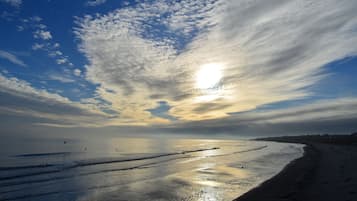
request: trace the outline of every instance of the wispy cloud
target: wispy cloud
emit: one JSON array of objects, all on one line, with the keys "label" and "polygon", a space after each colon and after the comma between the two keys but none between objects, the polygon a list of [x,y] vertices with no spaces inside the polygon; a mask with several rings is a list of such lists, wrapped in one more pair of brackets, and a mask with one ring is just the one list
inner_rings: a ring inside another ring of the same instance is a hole
[{"label": "wispy cloud", "polygon": [[17,8],[21,6],[22,4],[22,0],[0,0],[0,2],[3,2],[8,4],[14,7],[18,7]]},{"label": "wispy cloud", "polygon": [[54,123],[60,125],[85,126],[90,126],[103,125],[111,116],[104,113],[91,103],[86,103],[74,102],[58,94],[48,92],[47,90],[34,88],[31,84],[23,80],[17,79],[19,78],[5,76],[0,73],[0,92],[1,96],[0,105],[0,113],[7,116],[16,116],[23,117],[20,123],[36,122],[39,123]]},{"label": "wispy cloud", "polygon": [[[264,104],[306,97],[310,95],[309,87],[323,78],[324,65],[332,61],[356,54],[357,26],[356,1],[350,0],[343,1],[331,0],[321,2],[301,1],[260,1],[230,0],[226,1],[182,1],[178,2],[156,1],[152,3],[139,3],[135,6],[119,9],[104,15],[87,16],[79,20],[76,35],[81,40],[80,49],[90,62],[86,69],[86,76],[89,81],[100,85],[96,93],[111,104],[113,108],[133,121],[151,122],[153,116],[148,113],[148,109],[155,108],[158,101],[166,101],[170,108],[168,114],[182,121],[222,118],[229,116],[228,113],[250,110]],[[218,63],[222,65],[223,77],[217,91],[203,91],[195,88],[195,75],[201,66],[210,63]]]},{"label": "wispy cloud", "polygon": [[64,83],[71,83],[75,82],[75,80],[69,77],[63,75],[57,74],[51,74],[46,78],[50,80],[54,80]]},{"label": "wispy cloud", "polygon": [[86,4],[88,6],[96,6],[106,3],[107,0],[89,0],[91,1],[87,1]]},{"label": "wispy cloud", "polygon": [[7,60],[13,63],[18,65],[23,66],[24,66],[25,68],[26,64],[16,56],[13,54],[6,51],[0,50],[0,58],[2,58]]}]

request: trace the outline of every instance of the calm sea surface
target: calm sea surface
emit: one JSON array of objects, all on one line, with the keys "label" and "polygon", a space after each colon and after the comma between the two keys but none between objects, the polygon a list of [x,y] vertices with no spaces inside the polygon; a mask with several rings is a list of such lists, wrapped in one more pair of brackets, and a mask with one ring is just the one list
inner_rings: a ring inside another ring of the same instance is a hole
[{"label": "calm sea surface", "polygon": [[1,142],[0,173],[0,200],[53,201],[102,201],[135,200],[200,200],[204,201],[231,200],[278,173],[290,161],[303,155],[302,145],[239,140],[174,139],[155,137],[157,138],[113,138],[93,140],[57,140],[53,139]]}]

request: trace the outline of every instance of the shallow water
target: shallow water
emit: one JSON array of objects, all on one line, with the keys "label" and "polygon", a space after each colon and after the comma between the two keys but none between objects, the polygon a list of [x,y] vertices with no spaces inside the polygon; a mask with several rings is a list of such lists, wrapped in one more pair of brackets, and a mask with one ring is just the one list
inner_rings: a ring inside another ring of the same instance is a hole
[{"label": "shallow water", "polygon": [[59,200],[64,201],[75,201],[148,200],[232,200],[267,179],[278,173],[288,162],[303,155],[302,145],[267,142],[261,142],[241,140],[176,139],[160,138],[111,138],[98,140],[56,140],[52,139],[12,142],[12,146],[6,146],[3,141],[0,164],[0,200],[16,200],[39,201]]}]

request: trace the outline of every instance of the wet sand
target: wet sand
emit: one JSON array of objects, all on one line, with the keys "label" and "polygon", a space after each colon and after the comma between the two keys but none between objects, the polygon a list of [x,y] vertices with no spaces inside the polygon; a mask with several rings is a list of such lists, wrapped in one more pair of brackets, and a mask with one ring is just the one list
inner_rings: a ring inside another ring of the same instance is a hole
[{"label": "wet sand", "polygon": [[328,201],[357,201],[357,135],[332,136],[324,135],[322,136],[307,136],[285,137],[267,138],[257,139],[259,140],[306,144],[304,156],[292,162],[280,173],[271,179],[265,182],[256,188],[244,194],[234,201]]}]

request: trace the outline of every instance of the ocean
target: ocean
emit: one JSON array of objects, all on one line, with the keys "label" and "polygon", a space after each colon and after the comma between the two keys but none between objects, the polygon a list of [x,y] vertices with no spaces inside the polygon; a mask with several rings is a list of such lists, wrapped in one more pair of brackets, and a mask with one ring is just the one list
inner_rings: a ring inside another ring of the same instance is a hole
[{"label": "ocean", "polygon": [[164,200],[193,200],[208,201],[231,200],[253,188],[275,175],[280,171],[291,161],[303,155],[303,145],[245,140],[237,140],[148,137],[107,137],[109,138],[84,139],[51,139],[21,140],[9,142],[5,140],[1,142],[0,167],[0,200],[52,201],[75,201]]}]

